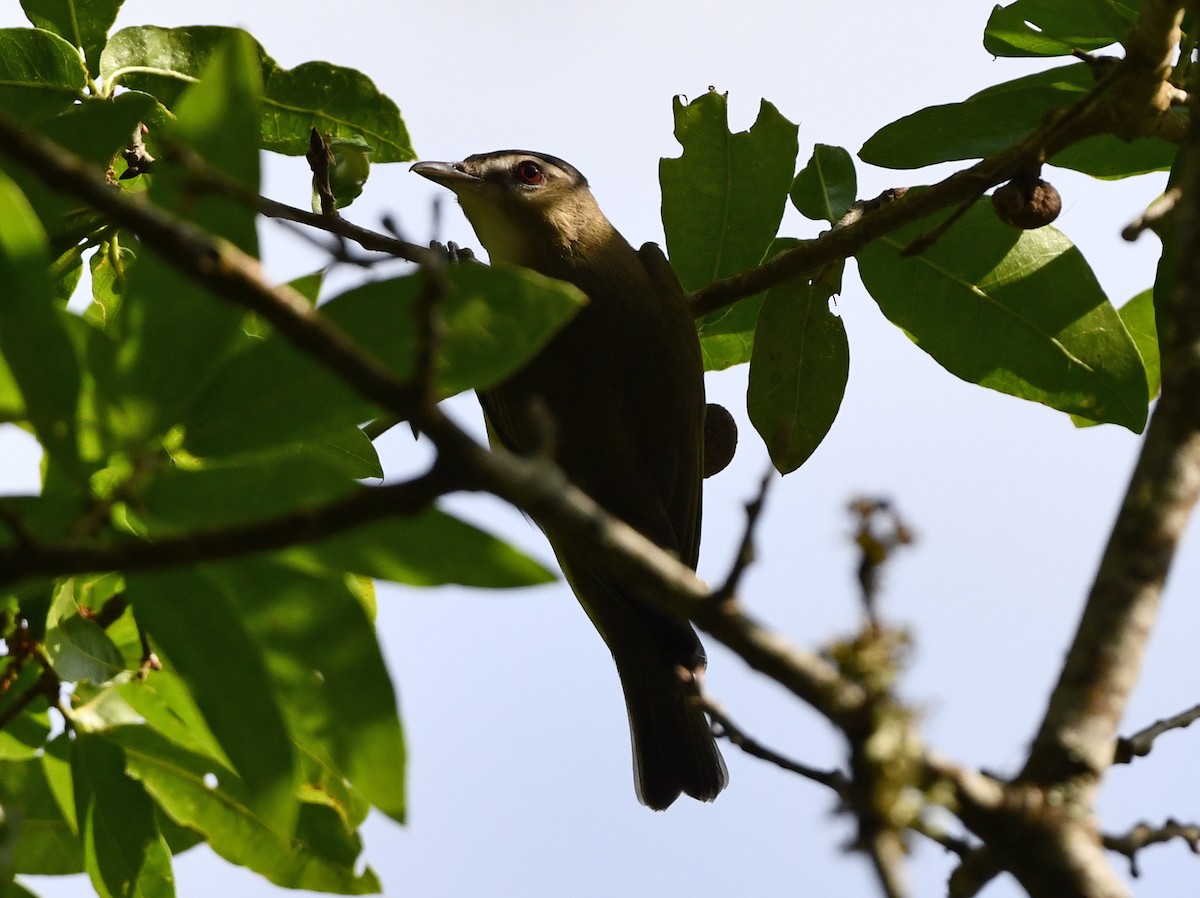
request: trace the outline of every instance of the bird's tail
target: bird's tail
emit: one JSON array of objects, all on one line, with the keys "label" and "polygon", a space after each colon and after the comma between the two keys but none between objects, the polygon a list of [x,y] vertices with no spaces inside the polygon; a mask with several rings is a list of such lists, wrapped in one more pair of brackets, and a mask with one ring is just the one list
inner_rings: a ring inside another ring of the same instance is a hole
[{"label": "bird's tail", "polygon": [[655,810],[664,810],[682,793],[702,801],[713,801],[727,784],[727,769],[716,743],[707,717],[695,699],[698,695],[695,679],[703,669],[702,654],[700,666],[690,668],[667,656],[659,647],[646,651],[617,651],[614,655],[625,696],[631,735],[637,796],[642,803]]}]

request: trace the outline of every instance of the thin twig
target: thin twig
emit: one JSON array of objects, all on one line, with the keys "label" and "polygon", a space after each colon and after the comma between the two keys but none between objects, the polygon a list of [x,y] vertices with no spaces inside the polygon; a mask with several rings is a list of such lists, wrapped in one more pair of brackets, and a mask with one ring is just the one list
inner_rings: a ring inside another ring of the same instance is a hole
[{"label": "thin twig", "polygon": [[762,512],[766,494],[773,479],[774,469],[769,469],[763,477],[755,498],[745,504],[746,521],[738,551],[730,570],[722,586],[712,594],[712,601],[723,602],[732,598],[736,593],[745,572],[755,559],[754,534]]},{"label": "thin twig", "polygon": [[1162,826],[1155,826],[1145,823],[1139,823],[1122,836],[1106,835],[1102,837],[1105,848],[1120,853],[1129,859],[1131,877],[1138,878],[1141,872],[1137,862],[1137,855],[1143,848],[1177,839],[1184,841],[1193,853],[1200,855],[1200,825],[1180,823],[1170,818]]},{"label": "thin twig", "polygon": [[99,571],[163,569],[234,557],[318,541],[381,519],[420,513],[442,494],[460,488],[460,480],[445,466],[436,464],[431,471],[413,480],[376,487],[362,487],[344,498],[316,506],[303,508],[271,518],[222,528],[142,540],[129,539],[95,544],[65,543],[37,543],[17,549],[0,550],[0,584],[10,584],[32,575],[58,576]]},{"label": "thin twig", "polygon": [[849,785],[846,775],[838,770],[823,770],[805,765],[769,748],[749,735],[734,723],[723,707],[709,697],[700,695],[697,700],[717,727],[716,735],[727,739],[747,754],[768,762],[780,768],[827,787],[844,799]]},{"label": "thin twig", "polygon": [[1172,730],[1185,728],[1200,718],[1200,704],[1192,708],[1168,718],[1162,719],[1128,737],[1118,738],[1113,763],[1127,764],[1132,762],[1135,757],[1143,757],[1149,754],[1156,739],[1161,735]]}]

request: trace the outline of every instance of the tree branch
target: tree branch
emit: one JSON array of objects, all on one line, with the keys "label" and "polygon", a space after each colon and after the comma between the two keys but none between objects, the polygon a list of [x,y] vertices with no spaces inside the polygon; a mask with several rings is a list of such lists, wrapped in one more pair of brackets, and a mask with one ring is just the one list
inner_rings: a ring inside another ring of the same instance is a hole
[{"label": "tree branch", "polygon": [[769,748],[750,736],[734,723],[723,707],[710,698],[700,697],[700,704],[719,729],[718,736],[726,739],[746,753],[752,756],[829,788],[845,800],[849,784],[847,776],[839,770],[820,770],[793,760]]},{"label": "tree branch", "polygon": [[1183,840],[1194,854],[1200,855],[1200,825],[1180,823],[1170,818],[1163,825],[1155,827],[1145,823],[1139,823],[1127,833],[1121,836],[1107,835],[1103,836],[1103,843],[1106,848],[1124,855],[1130,861],[1130,874],[1135,878],[1141,876],[1137,861],[1138,852],[1151,845],[1164,843],[1176,839]]},{"label": "tree branch", "polygon": [[437,465],[426,474],[411,481],[378,487],[364,487],[342,499],[296,510],[276,517],[224,528],[142,540],[131,539],[95,544],[29,542],[0,550],[0,586],[13,584],[28,576],[62,576],[89,572],[145,570],[183,566],[285,548],[292,545],[315,542],[387,517],[413,515],[429,507],[437,497],[458,487],[458,480],[445,466]]},{"label": "tree branch", "polygon": [[992,187],[1039,166],[1057,153],[1096,134],[1119,131],[1128,139],[1144,132],[1179,141],[1179,129],[1165,130],[1161,122],[1172,116],[1157,98],[1167,90],[1168,53],[1178,42],[1178,26],[1172,33],[1166,13],[1180,5],[1158,1],[1144,7],[1132,41],[1139,51],[1120,61],[1089,93],[1070,106],[1049,114],[1041,126],[1021,141],[925,189],[900,191],[894,202],[882,204],[872,210],[776,256],[753,269],[717,281],[691,294],[693,315],[699,317],[783,283],[809,276],[823,265],[853,256],[871,241],[947,207],[971,204]]},{"label": "tree branch", "polygon": [[1171,730],[1185,728],[1200,718],[1200,704],[1171,717],[1160,720],[1128,737],[1122,737],[1117,740],[1113,762],[1115,764],[1130,764],[1135,757],[1143,757],[1149,754],[1156,739],[1161,735]]},{"label": "tree branch", "polygon": [[[1157,614],[1162,587],[1200,490],[1200,231],[1200,124],[1194,111],[1180,202],[1174,224],[1180,247],[1178,267],[1172,282],[1178,286],[1158,309],[1163,382],[1161,399],[1154,411],[1137,464],[1104,553],[1075,636],[1020,779],[1049,786],[1080,776],[1079,785],[1092,785],[1112,762],[1117,729],[1138,673],[1146,644]],[[1171,41],[1159,43],[1140,37],[1138,46],[1157,46],[1163,51],[1179,41],[1180,4],[1143,3],[1141,25],[1165,18],[1172,22]],[[1175,12],[1164,17],[1167,6]]]}]

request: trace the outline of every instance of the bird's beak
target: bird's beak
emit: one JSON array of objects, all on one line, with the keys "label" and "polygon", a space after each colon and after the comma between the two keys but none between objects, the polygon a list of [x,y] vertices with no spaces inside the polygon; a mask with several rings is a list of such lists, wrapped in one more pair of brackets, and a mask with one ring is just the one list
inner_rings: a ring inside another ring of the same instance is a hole
[{"label": "bird's beak", "polygon": [[424,161],[413,164],[409,169],[443,186],[456,191],[461,187],[471,183],[478,182],[480,179],[464,171],[460,163],[438,162],[429,162]]}]

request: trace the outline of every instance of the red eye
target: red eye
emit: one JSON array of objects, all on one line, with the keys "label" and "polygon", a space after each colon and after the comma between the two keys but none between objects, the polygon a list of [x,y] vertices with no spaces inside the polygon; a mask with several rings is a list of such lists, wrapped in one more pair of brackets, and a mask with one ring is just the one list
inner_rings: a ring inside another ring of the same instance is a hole
[{"label": "red eye", "polygon": [[523,183],[531,185],[536,185],[542,183],[544,179],[544,175],[540,166],[535,162],[531,160],[524,160],[516,165],[514,172],[517,178]]}]

